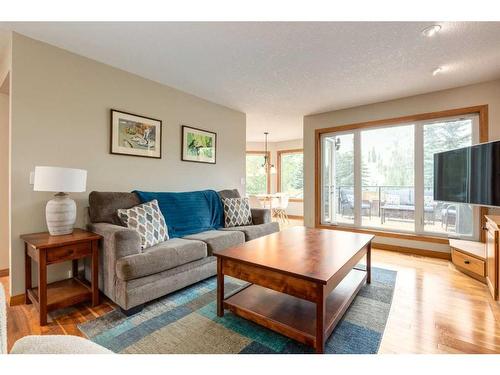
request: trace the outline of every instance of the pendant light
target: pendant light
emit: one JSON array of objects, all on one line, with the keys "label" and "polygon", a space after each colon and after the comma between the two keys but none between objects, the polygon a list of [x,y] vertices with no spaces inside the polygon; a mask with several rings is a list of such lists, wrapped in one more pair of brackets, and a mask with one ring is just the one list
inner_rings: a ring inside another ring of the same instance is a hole
[{"label": "pendant light", "polygon": [[268,151],[267,145],[268,147],[268,132],[265,132],[265,150],[264,163],[261,167],[266,171],[269,169],[270,174],[275,174],[278,172],[277,171],[274,165],[270,163]]}]

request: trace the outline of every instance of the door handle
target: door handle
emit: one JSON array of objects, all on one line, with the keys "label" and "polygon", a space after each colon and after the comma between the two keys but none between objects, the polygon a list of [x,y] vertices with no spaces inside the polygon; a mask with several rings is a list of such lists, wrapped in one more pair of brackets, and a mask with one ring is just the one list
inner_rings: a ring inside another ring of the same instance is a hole
[{"label": "door handle", "polygon": [[464,260],[464,264],[470,264],[470,261],[468,260]]}]

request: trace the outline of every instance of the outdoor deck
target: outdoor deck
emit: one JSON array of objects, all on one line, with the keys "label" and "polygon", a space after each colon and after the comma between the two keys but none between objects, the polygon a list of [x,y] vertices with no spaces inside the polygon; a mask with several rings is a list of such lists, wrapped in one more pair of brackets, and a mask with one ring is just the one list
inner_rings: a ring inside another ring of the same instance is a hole
[{"label": "outdoor deck", "polygon": [[[375,229],[383,229],[385,230],[390,229],[398,231],[414,231],[415,225],[413,220],[406,220],[391,218],[387,218],[382,225],[382,217],[374,216],[370,217],[366,216],[362,216],[362,226],[368,227],[372,227]],[[448,231],[446,231],[444,223],[442,226],[441,221],[434,221],[434,223],[430,222],[425,222],[425,230],[429,232],[442,233],[454,233],[455,229],[454,225],[448,225]],[[353,224],[353,216],[346,216],[338,215],[337,219],[337,223]]]}]

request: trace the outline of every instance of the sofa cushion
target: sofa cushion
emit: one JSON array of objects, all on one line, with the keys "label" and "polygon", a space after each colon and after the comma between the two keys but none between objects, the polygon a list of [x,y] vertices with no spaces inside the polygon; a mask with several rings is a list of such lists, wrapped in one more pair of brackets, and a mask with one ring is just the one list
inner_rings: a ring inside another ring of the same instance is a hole
[{"label": "sofa cushion", "polygon": [[140,199],[135,193],[113,192],[102,192],[92,191],[89,196],[89,211],[90,221],[93,223],[103,222],[123,226],[121,221],[117,215],[117,210],[123,208],[130,208],[141,203]]},{"label": "sofa cushion", "polygon": [[279,232],[280,228],[278,222],[263,223],[265,224],[242,226],[238,227],[226,228],[220,229],[226,231],[239,231],[245,234],[245,240],[248,241],[261,237],[274,233]]},{"label": "sofa cushion", "polygon": [[269,223],[272,221],[271,209],[261,208],[251,208],[252,219],[252,223],[255,225]]},{"label": "sofa cushion", "polygon": [[225,228],[248,225],[252,225],[252,217],[248,200],[247,198],[222,198],[222,200],[224,211]]},{"label": "sofa cushion", "polygon": [[132,255],[119,259],[116,263],[116,272],[118,277],[122,280],[130,280],[164,271],[197,260],[201,259],[207,256],[207,245],[200,241],[192,241],[184,239],[174,238],[151,247],[139,254]]},{"label": "sofa cushion", "polygon": [[141,240],[141,248],[145,249],[165,241],[169,239],[168,232],[164,217],[158,206],[158,202],[155,200],[138,205],[128,209],[118,209],[117,213],[121,221],[130,229],[134,230],[139,233]]},{"label": "sofa cushion", "polygon": [[226,189],[218,192],[219,195],[221,199],[228,198],[239,198],[241,197],[238,190],[236,189]]},{"label": "sofa cushion", "polygon": [[240,231],[232,231],[212,230],[190,235],[183,237],[185,239],[195,240],[202,241],[207,244],[208,255],[211,256],[216,251],[222,250],[234,246],[239,245],[245,242],[245,235]]}]

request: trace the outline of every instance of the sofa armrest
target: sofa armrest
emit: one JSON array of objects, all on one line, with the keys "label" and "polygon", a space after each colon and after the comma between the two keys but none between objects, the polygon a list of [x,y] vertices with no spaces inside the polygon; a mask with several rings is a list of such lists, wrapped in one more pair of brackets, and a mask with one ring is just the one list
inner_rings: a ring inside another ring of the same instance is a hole
[{"label": "sofa armrest", "polygon": [[270,209],[258,208],[253,208],[251,209],[252,219],[253,225],[256,225],[268,223],[272,221],[271,215],[271,211]]},{"label": "sofa armrest", "polygon": [[[116,264],[119,259],[127,256],[141,253],[141,241],[138,233],[125,227],[107,223],[101,222],[88,225],[88,229],[104,237],[100,242],[99,257],[99,289],[112,300],[117,302],[117,295],[118,291],[116,286],[117,282],[116,268]],[[90,279],[91,268],[90,263],[87,259],[85,265],[85,272],[87,279]]]},{"label": "sofa armrest", "polygon": [[138,254],[141,252],[141,240],[139,235],[136,231],[117,225],[106,223],[94,223],[87,226],[89,230],[103,236],[102,245],[102,250],[107,256],[111,256],[116,259],[116,260],[129,255]]}]

